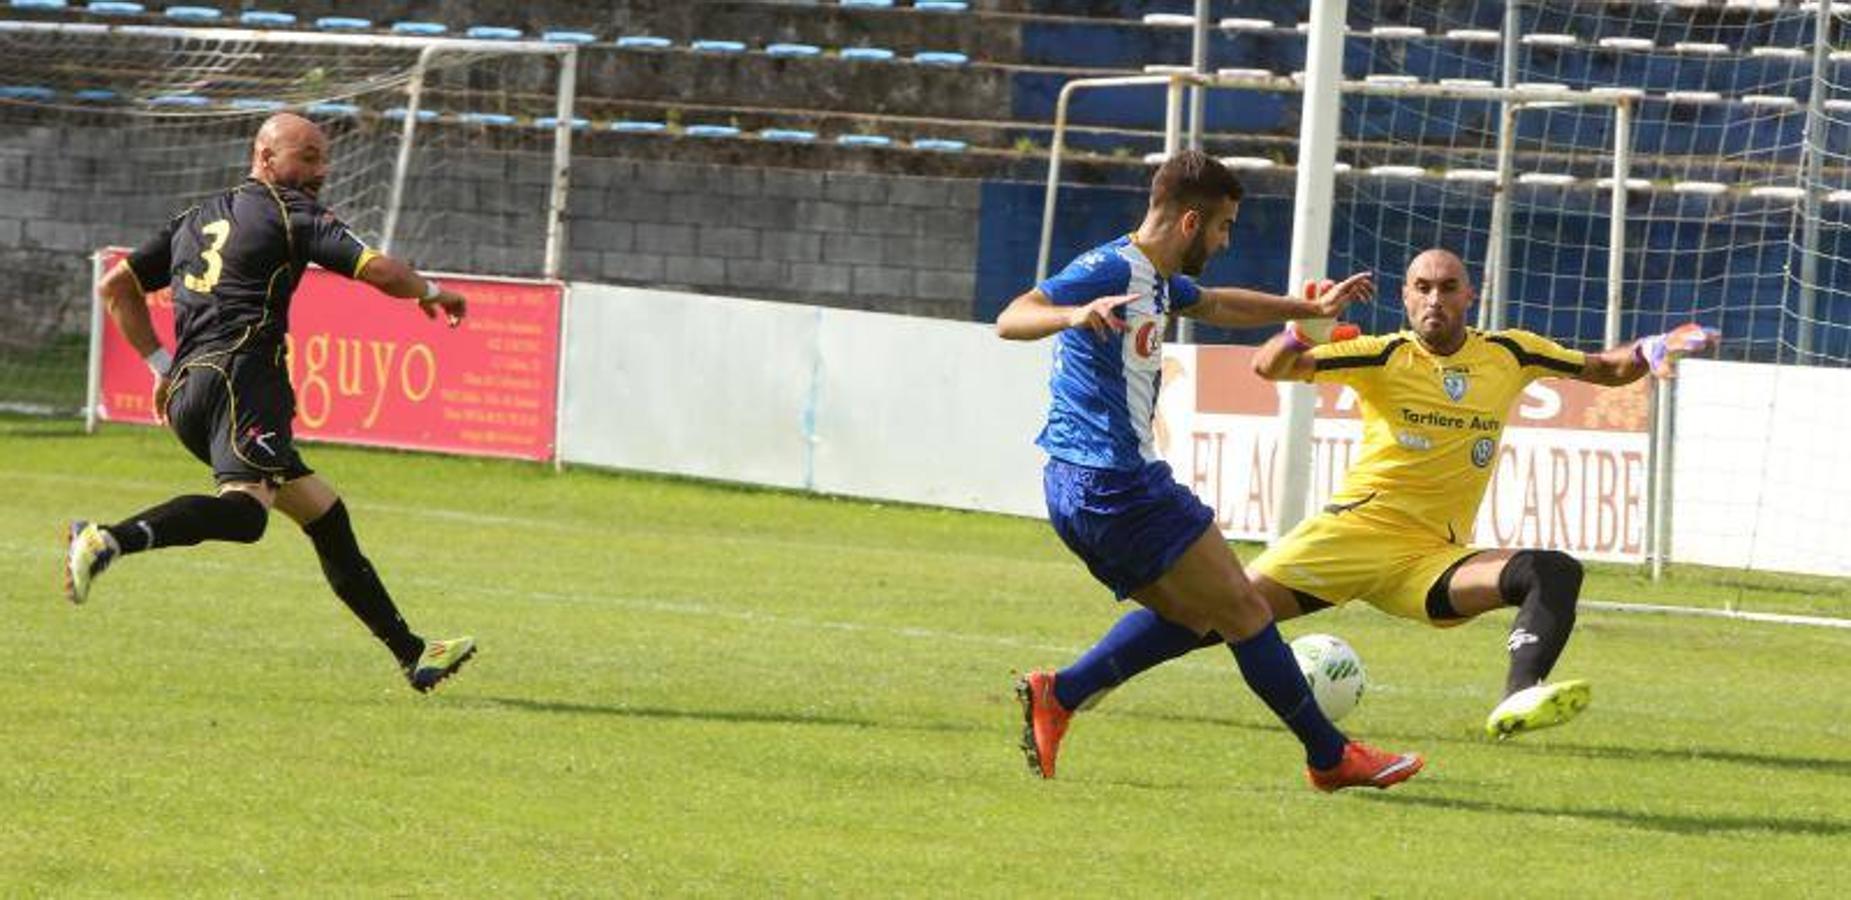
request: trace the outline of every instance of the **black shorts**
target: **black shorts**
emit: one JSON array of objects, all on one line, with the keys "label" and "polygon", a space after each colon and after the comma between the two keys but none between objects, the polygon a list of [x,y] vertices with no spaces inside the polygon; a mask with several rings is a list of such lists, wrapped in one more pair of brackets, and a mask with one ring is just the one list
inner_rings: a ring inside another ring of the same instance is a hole
[{"label": "black shorts", "polygon": [[211,466],[217,483],[258,482],[278,485],[313,473],[294,448],[292,426],[296,402],[284,368],[272,354],[244,353],[227,355],[208,354],[182,364],[166,407],[170,427],[193,455]]}]

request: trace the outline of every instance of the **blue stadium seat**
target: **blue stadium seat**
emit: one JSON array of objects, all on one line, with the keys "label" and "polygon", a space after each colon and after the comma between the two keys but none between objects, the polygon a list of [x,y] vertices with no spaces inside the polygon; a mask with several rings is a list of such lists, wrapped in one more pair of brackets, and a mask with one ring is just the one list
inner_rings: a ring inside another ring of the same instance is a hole
[{"label": "blue stadium seat", "polygon": [[501,26],[472,26],[466,30],[465,34],[467,38],[486,40],[520,40],[523,36],[523,32],[519,29]]},{"label": "blue stadium seat", "polygon": [[957,140],[932,138],[920,138],[913,141],[914,149],[937,152],[958,153],[964,152],[968,146],[966,142]]},{"label": "blue stadium seat", "polygon": [[[548,116],[535,119],[532,124],[536,128],[550,130],[557,127],[559,120],[557,116]],[[586,118],[574,116],[569,121],[569,126],[573,131],[587,130],[591,123]]]},{"label": "blue stadium seat", "polygon": [[11,0],[10,7],[17,9],[48,11],[63,11],[67,5],[66,0]]},{"label": "blue stadium seat", "polygon": [[821,48],[815,45],[795,43],[773,43],[765,47],[765,51],[768,55],[782,57],[811,57],[820,56]]},{"label": "blue stadium seat", "polygon": [[691,137],[716,138],[725,138],[736,137],[741,133],[739,128],[728,125],[697,124],[686,126],[683,130],[684,134]]},{"label": "blue stadium seat", "polygon": [[614,44],[621,49],[666,49],[673,46],[673,41],[664,37],[645,35],[627,35],[618,38]]},{"label": "blue stadium seat", "polygon": [[461,113],[457,116],[458,121],[467,124],[490,126],[506,126],[515,124],[517,120],[515,116],[499,113],[470,111]]},{"label": "blue stadium seat", "polygon": [[318,102],[307,105],[304,111],[310,115],[349,117],[359,115],[360,107],[356,104],[340,102]]},{"label": "blue stadium seat", "polygon": [[49,87],[40,85],[0,85],[0,99],[44,102],[54,99],[56,95],[56,91]]},{"label": "blue stadium seat", "polygon": [[[391,121],[403,121],[408,116],[408,109],[404,107],[396,107],[383,112],[382,117]],[[416,120],[421,123],[436,121],[441,116],[437,111],[426,108],[420,108]]]},{"label": "blue stadium seat", "polygon": [[342,31],[361,30],[370,30],[373,26],[371,20],[356,17],[336,16],[327,16],[316,19],[315,27],[324,30]]},{"label": "blue stadium seat", "polygon": [[421,36],[434,36],[446,34],[449,28],[442,23],[418,21],[403,21],[394,24],[391,29],[393,33],[404,35]]},{"label": "blue stadium seat", "polygon": [[118,92],[108,89],[84,89],[73,92],[73,98],[81,102],[92,103],[107,103],[114,102],[120,99]]},{"label": "blue stadium seat", "polygon": [[594,43],[596,39],[596,35],[588,32],[560,30],[548,30],[543,33],[541,38],[544,42],[580,45]]},{"label": "blue stadium seat", "polygon": [[870,47],[850,47],[840,50],[840,57],[845,60],[868,61],[891,61],[895,56],[895,52],[889,49]]},{"label": "blue stadium seat", "polygon": [[966,54],[958,52],[930,51],[922,51],[914,54],[913,61],[921,64],[947,66],[953,67],[966,65],[970,60]]},{"label": "blue stadium seat", "polygon": [[845,8],[892,8],[894,4],[893,0],[840,0],[840,5]]},{"label": "blue stadium seat", "polygon": [[154,97],[148,101],[148,105],[167,107],[200,108],[210,105],[210,100],[206,97],[194,94],[168,94]]},{"label": "blue stadium seat", "polygon": [[842,146],[863,147],[887,147],[892,145],[892,139],[881,135],[859,134],[844,134],[837,137],[837,144]]},{"label": "blue stadium seat", "polygon": [[126,0],[94,0],[86,5],[86,12],[97,15],[140,15],[145,13],[146,9],[143,4]]},{"label": "blue stadium seat", "polygon": [[914,9],[923,12],[934,12],[949,13],[964,12],[968,10],[969,6],[965,0],[915,0]]},{"label": "blue stadium seat", "polygon": [[215,8],[194,6],[171,6],[164,9],[164,14],[167,18],[184,21],[203,22],[218,21],[222,16],[221,11]]},{"label": "blue stadium seat", "polygon": [[233,98],[228,105],[235,109],[254,111],[272,111],[284,109],[289,105],[279,100],[264,98]]},{"label": "blue stadium seat", "polygon": [[816,133],[812,131],[782,128],[766,128],[759,131],[759,137],[769,141],[792,142],[810,142],[816,140]]},{"label": "blue stadium seat", "polygon": [[615,132],[635,134],[657,134],[667,132],[666,124],[658,121],[636,120],[617,120],[610,124],[609,129]]},{"label": "blue stadium seat", "polygon": [[239,20],[241,24],[262,28],[275,27],[287,27],[295,25],[299,19],[293,14],[289,13],[258,10],[247,10],[240,14]]},{"label": "blue stadium seat", "polygon": [[747,47],[743,42],[732,40],[700,39],[690,40],[689,47],[696,52],[726,54],[743,53]]}]

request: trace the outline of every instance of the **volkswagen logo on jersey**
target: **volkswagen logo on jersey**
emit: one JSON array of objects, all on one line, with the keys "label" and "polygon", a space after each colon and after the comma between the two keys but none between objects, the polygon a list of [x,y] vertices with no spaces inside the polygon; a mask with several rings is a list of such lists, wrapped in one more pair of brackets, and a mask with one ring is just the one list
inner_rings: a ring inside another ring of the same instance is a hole
[{"label": "volkswagen logo on jersey", "polygon": [[1473,464],[1480,468],[1486,467],[1491,461],[1495,453],[1496,444],[1492,438],[1479,438],[1473,444],[1471,454]]},{"label": "volkswagen logo on jersey", "polygon": [[1442,387],[1447,396],[1454,402],[1461,402],[1468,389],[1468,381],[1466,375],[1459,371],[1445,371],[1442,376]]},{"label": "volkswagen logo on jersey", "polygon": [[1146,320],[1134,331],[1134,348],[1139,357],[1143,359],[1150,359],[1159,353],[1161,348],[1161,339],[1158,320]]}]

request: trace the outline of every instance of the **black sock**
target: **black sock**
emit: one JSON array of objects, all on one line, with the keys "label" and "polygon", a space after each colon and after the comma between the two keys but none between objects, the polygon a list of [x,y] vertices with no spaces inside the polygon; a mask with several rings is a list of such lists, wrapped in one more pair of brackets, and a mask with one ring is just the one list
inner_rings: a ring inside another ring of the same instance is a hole
[{"label": "black sock", "polygon": [[324,573],[334,591],[350,609],[393,654],[404,668],[411,668],[423,651],[423,641],[409,629],[372,566],[359,549],[344,502],[338,499],[323,515],[302,528],[315,547]]},{"label": "black sock", "polygon": [[183,495],[151,508],[105,529],[115,540],[124,555],[164,547],[195,545],[210,540],[250,543],[259,540],[265,531],[268,517],[267,510],[259,500],[241,491],[229,491],[219,496]]},{"label": "black sock", "polygon": [[1510,665],[1506,687],[1506,696],[1541,683],[1549,675],[1570,637],[1576,618],[1576,605],[1583,575],[1582,566],[1572,557],[1559,551],[1521,551],[1510,558],[1499,578],[1499,590],[1506,603],[1520,607],[1508,639]]}]

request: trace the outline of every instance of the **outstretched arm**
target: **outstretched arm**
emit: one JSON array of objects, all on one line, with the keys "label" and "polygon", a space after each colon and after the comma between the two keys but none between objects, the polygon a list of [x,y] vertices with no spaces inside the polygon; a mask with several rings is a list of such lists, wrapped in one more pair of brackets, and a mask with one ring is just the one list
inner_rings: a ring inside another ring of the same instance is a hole
[{"label": "outstretched arm", "polygon": [[1258,348],[1252,362],[1253,371],[1261,378],[1270,381],[1311,381],[1316,368],[1314,359],[1307,352],[1312,346],[1289,329],[1272,337]]},{"label": "outstretched arm", "polygon": [[1137,294],[1121,294],[1101,297],[1081,306],[1057,306],[1038,287],[1015,298],[998,317],[995,324],[997,334],[1007,340],[1029,341],[1037,340],[1070,328],[1086,327],[1102,340],[1126,328],[1125,321],[1114,313],[1117,308],[1137,298]]},{"label": "outstretched arm", "polygon": [[1243,328],[1275,324],[1296,320],[1330,319],[1340,315],[1349,303],[1373,297],[1374,289],[1371,273],[1356,273],[1340,282],[1322,282],[1307,286],[1308,298],[1302,299],[1241,288],[1201,288],[1201,301],[1181,310],[1180,314],[1218,327]]},{"label": "outstretched arm", "polygon": [[1719,341],[1719,332],[1693,323],[1687,323],[1668,332],[1650,336],[1596,353],[1587,354],[1583,368],[1575,377],[1579,380],[1606,386],[1619,386],[1635,381],[1649,373],[1662,378],[1674,378],[1676,361],[1686,355],[1707,349]]},{"label": "outstretched arm", "polygon": [[435,282],[423,277],[407,264],[395,258],[381,254],[375,254],[363,259],[355,278],[391,296],[416,300],[427,318],[434,318],[438,309],[442,309],[450,326],[455,328],[465,315],[466,301],[463,296],[443,288]]}]

